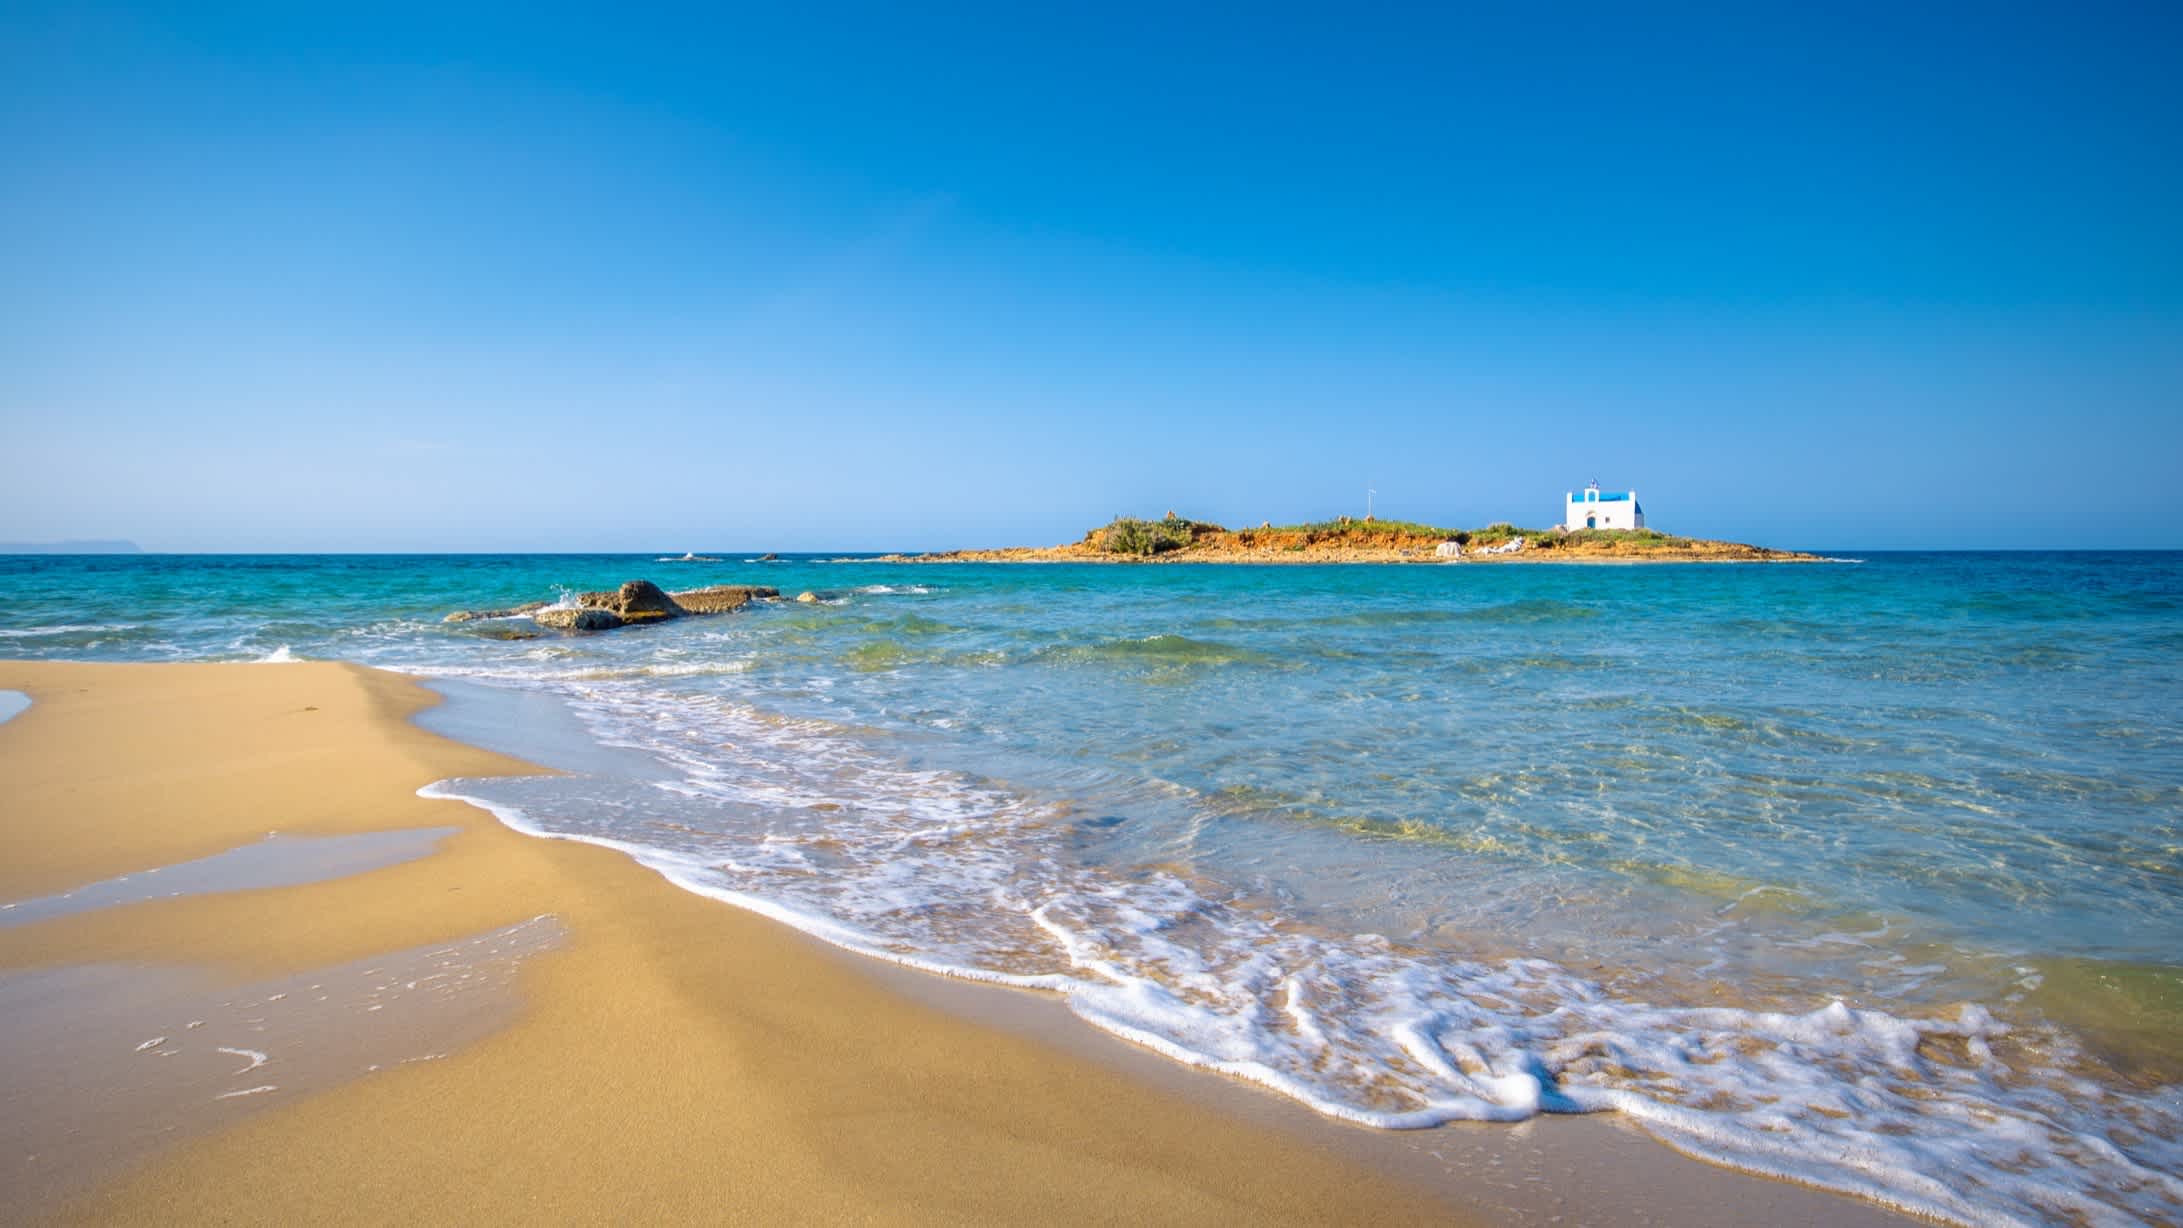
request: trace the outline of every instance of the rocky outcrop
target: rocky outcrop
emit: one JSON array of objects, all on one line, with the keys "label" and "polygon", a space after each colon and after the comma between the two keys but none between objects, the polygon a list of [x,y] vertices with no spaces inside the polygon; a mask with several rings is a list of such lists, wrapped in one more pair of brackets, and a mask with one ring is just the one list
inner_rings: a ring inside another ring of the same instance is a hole
[{"label": "rocky outcrop", "polygon": [[654,621],[683,616],[686,612],[670,595],[648,580],[633,580],[620,585],[609,607],[626,623]]},{"label": "rocky outcrop", "polygon": [[[743,608],[754,600],[779,598],[777,588],[747,585],[719,585],[670,593],[648,580],[631,580],[614,590],[577,593],[570,604],[536,602],[500,610],[456,611],[443,620],[452,624],[529,615],[538,626],[555,630],[591,632],[664,621],[687,616],[725,613]],[[524,635],[480,632],[499,638],[528,638]]]},{"label": "rocky outcrop", "polygon": [[468,611],[458,611],[448,614],[443,621],[449,623],[459,623],[482,620],[510,618],[533,613],[546,607],[550,603],[538,601],[503,609]]},{"label": "rocky outcrop", "polygon": [[814,604],[819,603],[820,599],[815,592],[807,590],[798,594],[794,600],[798,603],[805,604]]},{"label": "rocky outcrop", "polygon": [[645,622],[677,617],[686,612],[663,590],[648,580],[634,580],[623,583],[617,590],[576,593],[576,602],[583,607],[610,610],[626,622]]},{"label": "rocky outcrop", "polygon": [[735,585],[717,585],[704,588],[677,592],[671,595],[674,602],[684,611],[691,614],[709,614],[729,612],[739,609],[755,600],[779,598],[779,589],[762,586]]},{"label": "rocky outcrop", "polygon": [[616,629],[626,624],[614,611],[592,607],[556,607],[539,609],[533,615],[534,620],[541,626],[559,630],[582,631],[598,631]]}]

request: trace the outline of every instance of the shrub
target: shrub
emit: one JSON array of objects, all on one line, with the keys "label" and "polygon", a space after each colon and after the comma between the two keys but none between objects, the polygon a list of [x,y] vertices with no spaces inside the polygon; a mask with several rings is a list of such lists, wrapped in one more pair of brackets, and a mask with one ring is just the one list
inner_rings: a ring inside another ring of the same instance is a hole
[{"label": "shrub", "polygon": [[1171,515],[1161,520],[1149,521],[1131,517],[1118,517],[1103,530],[1103,546],[1108,552],[1142,557],[1147,557],[1188,546],[1195,538],[1196,523],[1183,518]]}]

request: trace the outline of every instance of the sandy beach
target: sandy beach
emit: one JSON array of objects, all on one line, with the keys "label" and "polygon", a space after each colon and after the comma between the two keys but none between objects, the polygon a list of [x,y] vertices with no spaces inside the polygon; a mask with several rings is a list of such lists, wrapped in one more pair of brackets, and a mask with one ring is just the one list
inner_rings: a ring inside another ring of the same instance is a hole
[{"label": "sandy beach", "polygon": [[2170,511],[2182,422],[2183,5],[1838,8],[1424,5],[1373,18],[1295,9],[373,7],[24,3],[0,9],[0,216],[0,1130],[0,1224],[1390,1224],[2183,1228],[2183,522]]},{"label": "sandy beach", "polygon": [[[538,769],[427,734],[408,719],[436,697],[402,677],[352,666],[3,664],[0,684],[35,701],[0,731],[0,899],[19,901],[262,842],[426,829],[432,852],[307,884],[159,898],[0,927],[0,980],[19,1025],[41,1021],[73,1065],[39,1085],[65,1119],[23,1120],[27,1092],[11,1098],[2,1186],[12,1216],[87,1222],[632,1222],[1467,1222],[1578,1219],[1813,1222],[1880,1221],[1884,1213],[1821,1193],[1702,1166],[1597,1120],[1392,1134],[1336,1127],[1243,1086],[1184,1071],[1077,1026],[1073,1041],[1037,1035],[1073,1024],[1035,996],[873,968],[766,920],[675,889],[615,851],[516,835],[469,805],[414,796],[430,780]],[[129,1014],[201,1002],[275,1038],[224,1047],[234,1091],[169,1100],[156,1138],[120,1112],[161,1060],[188,1061],[185,1042],[127,1031]],[[342,1012],[342,976],[400,980],[405,951],[459,970],[462,984],[400,1029],[374,1033],[376,1004]],[[5,1054],[11,1084],[36,1083],[20,1028]],[[325,1004],[284,1032],[276,1012],[292,992]]]}]

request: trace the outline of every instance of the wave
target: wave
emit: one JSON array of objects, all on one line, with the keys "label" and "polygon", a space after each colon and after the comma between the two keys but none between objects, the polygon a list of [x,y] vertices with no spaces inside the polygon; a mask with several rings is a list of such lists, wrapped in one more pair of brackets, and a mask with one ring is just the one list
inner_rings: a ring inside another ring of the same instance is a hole
[{"label": "wave", "polygon": [[680,678],[736,675],[750,672],[759,663],[753,655],[718,660],[619,665],[593,665],[559,669],[537,665],[534,659],[512,661],[504,666],[474,666],[426,664],[404,666],[404,672],[423,677],[439,677],[534,684],[635,681],[650,678]]},{"label": "wave", "polygon": [[[1386,1129],[1528,1119],[1546,1113],[1620,1112],[1677,1149],[1717,1162],[1856,1194],[1912,1213],[1971,1224],[2172,1219],[2183,1206],[2183,1115],[2170,1094],[2135,1094],[2073,1074],[2074,1045],[2057,1032],[2002,1022],[1974,1003],[1913,1017],[1822,998],[1800,1009],[1660,1004],[1619,995],[1600,981],[1541,958],[1467,959],[1373,934],[1332,934],[1256,906],[1233,904],[1179,870],[1116,876],[1070,856],[1079,827],[1067,810],[957,773],[921,769],[889,757],[836,724],[778,716],[719,697],[667,697],[630,684],[566,690],[599,741],[646,750],[672,777],[611,797],[568,793],[582,782],[442,782],[427,793],[480,804],[520,831],[617,847],[687,889],[771,916],[848,949],[928,971],[1058,992],[1083,1020],[1179,1061],[1260,1084],[1338,1119]],[[1222,658],[1221,646],[1186,641],[1134,652]],[[639,807],[671,799],[651,822]]]},{"label": "wave", "polygon": [[0,628],[0,638],[29,638],[64,635],[117,633],[142,629],[137,624],[62,624],[64,625]]}]

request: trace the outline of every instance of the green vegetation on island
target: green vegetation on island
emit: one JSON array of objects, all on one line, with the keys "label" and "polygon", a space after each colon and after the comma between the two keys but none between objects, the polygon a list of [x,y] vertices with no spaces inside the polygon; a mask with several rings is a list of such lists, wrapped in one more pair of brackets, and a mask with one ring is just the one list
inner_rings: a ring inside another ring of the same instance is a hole
[{"label": "green vegetation on island", "polygon": [[1709,543],[1652,530],[1525,528],[1503,521],[1470,530],[1408,521],[1349,518],[1232,530],[1215,523],[1194,520],[1171,513],[1157,520],[1123,516],[1087,533],[1080,546],[1094,553],[1134,558],[1186,553],[1212,555],[1270,549],[1301,554],[1320,549],[1431,549],[1450,542],[1464,549],[1498,547],[1520,538],[1528,550],[1568,550],[1587,554],[1605,550],[1636,555],[1654,550],[1683,551],[1728,543]]}]

